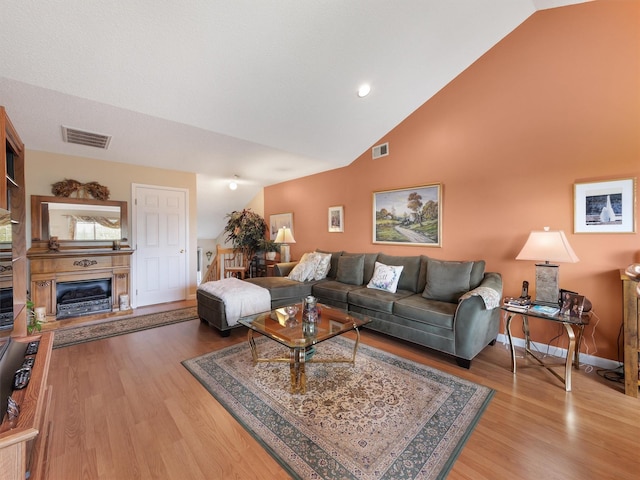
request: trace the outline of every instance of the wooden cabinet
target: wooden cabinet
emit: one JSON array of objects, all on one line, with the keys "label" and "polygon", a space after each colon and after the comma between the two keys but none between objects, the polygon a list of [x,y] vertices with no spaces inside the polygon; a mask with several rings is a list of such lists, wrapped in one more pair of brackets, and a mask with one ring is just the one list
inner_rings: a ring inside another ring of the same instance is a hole
[{"label": "wooden cabinet", "polygon": [[12,392],[12,397],[20,407],[20,413],[17,419],[11,420],[5,415],[0,427],[0,475],[3,480],[23,480],[27,477],[31,480],[36,480],[45,478],[47,444],[50,426],[49,409],[51,398],[51,388],[48,384],[48,373],[53,340],[53,333],[46,333],[41,335],[16,339],[20,342],[28,342],[32,340],[40,340],[40,345],[32,371],[31,380],[25,389]]},{"label": "wooden cabinet", "polygon": [[5,108],[0,105],[0,142],[3,146],[0,150],[0,172],[4,172],[6,180],[0,182],[0,208],[6,211],[10,219],[10,238],[5,240],[0,247],[0,254],[3,258],[1,270],[7,273],[1,278],[5,288],[7,282],[11,283],[13,311],[13,328],[11,332],[11,336],[23,336],[27,334],[26,289],[27,268],[26,251],[26,223],[24,173],[24,145],[6,113]]},{"label": "wooden cabinet", "polygon": [[630,277],[621,270],[621,277],[623,289],[623,307],[624,317],[623,321],[624,329],[624,362],[625,394],[638,398],[638,389],[640,385],[639,375],[640,376],[639,364],[640,346],[638,332],[640,324],[639,309],[640,298],[638,296],[637,290],[639,282],[637,278]]}]

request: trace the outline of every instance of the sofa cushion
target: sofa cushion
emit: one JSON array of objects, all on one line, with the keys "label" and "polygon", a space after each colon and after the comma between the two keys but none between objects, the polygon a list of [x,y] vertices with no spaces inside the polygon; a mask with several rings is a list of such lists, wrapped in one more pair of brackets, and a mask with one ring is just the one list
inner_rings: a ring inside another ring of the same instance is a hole
[{"label": "sofa cushion", "polygon": [[373,275],[367,286],[367,288],[382,290],[392,293],[395,293],[397,289],[398,283],[404,267],[400,266],[386,265],[376,261]]},{"label": "sofa cushion", "polygon": [[378,312],[383,312],[391,314],[393,310],[393,306],[395,301],[414,294],[413,292],[402,290],[398,290],[393,293],[384,290],[365,288],[360,288],[348,291],[348,302],[350,307],[355,306]]},{"label": "sofa cushion", "polygon": [[272,305],[282,303],[278,301],[289,299],[295,302],[299,301],[305,296],[311,294],[312,287],[315,282],[300,282],[291,280],[285,277],[259,277],[244,280],[267,289],[271,292],[271,299]]},{"label": "sofa cushion", "polygon": [[338,266],[338,260],[343,253],[342,251],[333,252],[325,251],[320,249],[316,249],[316,252],[323,253],[327,253],[331,254],[330,268],[327,274],[327,278],[334,279],[336,278]]},{"label": "sofa cushion", "polygon": [[394,315],[404,318],[452,331],[454,325],[453,320],[458,305],[454,303],[426,299],[419,294],[416,294],[400,299],[394,302],[393,311]]},{"label": "sofa cushion", "polygon": [[343,283],[336,280],[325,279],[314,284],[312,291],[312,294],[320,300],[320,302],[336,305],[340,304],[346,306],[348,299],[348,294],[351,290],[362,289],[362,285],[355,285]]},{"label": "sofa cushion", "polygon": [[364,254],[358,255],[342,255],[338,261],[338,268],[336,278],[337,281],[342,283],[354,285],[362,285],[364,274]]},{"label": "sofa cushion", "polygon": [[427,299],[449,302],[457,302],[459,297],[470,290],[470,276],[473,265],[473,262],[466,262],[444,261],[429,259],[427,270],[427,280],[425,289],[422,296]]},{"label": "sofa cushion", "polygon": [[424,286],[420,289],[418,289],[419,279],[421,268],[421,256],[394,256],[381,253],[377,256],[377,261],[386,265],[403,266],[402,274],[399,280],[397,288],[403,290],[409,290],[415,293],[424,291]]},{"label": "sofa cushion", "polygon": [[485,263],[484,259],[479,261],[474,261],[472,269],[470,275],[470,290],[477,288],[482,282],[484,278],[485,267]]}]

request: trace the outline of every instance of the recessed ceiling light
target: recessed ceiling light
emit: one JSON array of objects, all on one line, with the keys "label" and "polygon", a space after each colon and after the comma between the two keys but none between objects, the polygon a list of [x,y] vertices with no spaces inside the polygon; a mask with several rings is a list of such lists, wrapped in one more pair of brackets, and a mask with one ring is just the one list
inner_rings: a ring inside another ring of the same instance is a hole
[{"label": "recessed ceiling light", "polygon": [[238,187],[237,179],[239,178],[238,175],[234,175],[233,179],[229,184],[229,188],[232,190],[236,190]]},{"label": "recessed ceiling light", "polygon": [[360,98],[362,98],[366,96],[370,93],[371,88],[369,84],[364,84],[360,86],[357,93]]}]

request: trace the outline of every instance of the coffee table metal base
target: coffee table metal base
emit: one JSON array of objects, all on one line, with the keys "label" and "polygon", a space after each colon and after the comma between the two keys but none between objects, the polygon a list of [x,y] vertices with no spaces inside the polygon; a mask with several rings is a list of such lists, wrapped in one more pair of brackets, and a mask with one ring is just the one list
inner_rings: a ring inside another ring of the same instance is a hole
[{"label": "coffee table metal base", "polygon": [[307,353],[310,348],[316,348],[316,344],[310,347],[291,347],[288,357],[263,358],[259,356],[258,350],[254,337],[254,331],[249,329],[247,335],[254,365],[259,362],[270,363],[274,362],[289,363],[290,367],[290,392],[293,394],[299,393],[304,395],[306,392],[306,382],[305,363],[349,363],[354,364],[358,347],[359,346],[360,336],[358,328],[353,328],[356,334],[356,340],[354,344],[353,354],[350,359],[345,357],[327,358],[311,358],[307,359]]}]

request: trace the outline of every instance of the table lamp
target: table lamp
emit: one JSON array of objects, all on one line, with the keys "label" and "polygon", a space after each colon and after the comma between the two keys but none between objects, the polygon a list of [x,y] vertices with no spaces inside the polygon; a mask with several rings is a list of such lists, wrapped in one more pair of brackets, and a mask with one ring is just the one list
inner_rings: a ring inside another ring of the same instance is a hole
[{"label": "table lamp", "polygon": [[559,296],[559,266],[549,262],[577,263],[579,259],[571,247],[563,231],[552,231],[546,226],[543,231],[532,231],[529,236],[524,246],[515,260],[528,260],[545,261],[536,265],[536,296],[534,304],[553,306],[558,306]]},{"label": "table lamp", "polygon": [[275,241],[275,243],[281,244],[280,250],[281,258],[282,262],[290,262],[290,253],[289,244],[296,243],[296,242],[289,227],[281,227],[278,231]]}]

